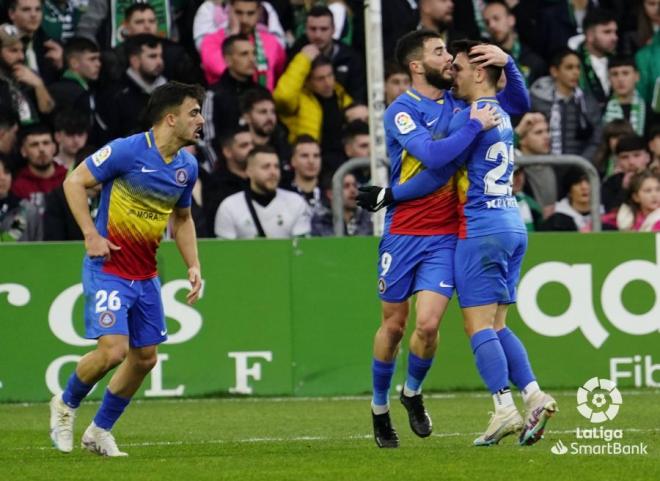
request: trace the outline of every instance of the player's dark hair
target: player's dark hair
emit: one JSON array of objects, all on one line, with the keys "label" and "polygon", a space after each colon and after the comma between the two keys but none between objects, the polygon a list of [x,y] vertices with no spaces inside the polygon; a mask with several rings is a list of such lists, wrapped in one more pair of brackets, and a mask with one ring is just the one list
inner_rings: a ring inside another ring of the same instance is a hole
[{"label": "player's dark hair", "polygon": [[646,151],[647,147],[646,143],[642,137],[637,135],[627,135],[620,138],[616,146],[615,150],[615,154],[619,155],[620,153],[642,150]]},{"label": "player's dark hair", "polygon": [[242,114],[246,113],[251,111],[254,106],[258,103],[265,101],[269,101],[275,103],[271,93],[267,89],[263,88],[253,88],[244,92],[239,101],[240,110]]},{"label": "player's dark hair", "polygon": [[505,0],[486,0],[484,7],[484,9],[489,6],[494,5],[501,5],[506,11],[508,15],[512,15],[512,13],[511,9]]},{"label": "player's dark hair", "polygon": [[395,49],[395,59],[404,71],[411,75],[409,63],[414,60],[421,60],[423,56],[423,52],[424,44],[427,40],[432,39],[442,38],[439,33],[426,29],[420,29],[406,34],[397,41]]},{"label": "player's dark hair", "polygon": [[72,108],[68,108],[58,111],[55,115],[53,125],[53,132],[64,132],[68,135],[81,134],[87,132],[90,128],[89,116]]},{"label": "player's dark hair", "polygon": [[315,144],[320,146],[319,142],[310,135],[308,134],[302,134],[297,137],[292,145],[292,152],[295,153],[298,146],[304,144]]},{"label": "player's dark hair", "polygon": [[155,89],[150,98],[145,111],[145,119],[152,125],[161,121],[166,114],[173,110],[177,110],[188,97],[194,99],[202,106],[205,96],[205,91],[203,87],[197,84],[186,84],[174,81],[168,81],[167,83]]},{"label": "player's dark hair", "polygon": [[224,39],[221,49],[222,54],[223,58],[232,53],[232,48],[234,44],[239,41],[245,41],[250,42],[249,37],[245,34],[238,33],[240,34],[235,34],[228,37]]},{"label": "player's dark hair", "polygon": [[20,128],[18,136],[18,145],[22,146],[27,138],[32,135],[40,135],[47,134],[51,136],[51,140],[53,138],[53,134],[52,130],[49,125],[42,123],[34,123]]},{"label": "player's dark hair", "polygon": [[275,155],[279,157],[276,150],[272,146],[268,145],[257,145],[250,151],[247,157],[247,161],[248,163],[254,160],[255,157],[259,154],[271,154]]},{"label": "player's dark hair", "polygon": [[327,6],[321,5],[314,5],[307,13],[307,18],[313,17],[316,18],[324,17],[329,17],[334,25],[334,18],[331,10]]},{"label": "player's dark hair", "polygon": [[584,32],[586,32],[590,29],[599,25],[604,25],[613,22],[617,21],[616,17],[613,12],[606,9],[600,8],[593,8],[588,11],[583,21],[582,26]]},{"label": "player's dark hair", "polygon": [[138,56],[141,54],[143,47],[155,48],[162,43],[162,39],[155,35],[147,33],[141,33],[127,38],[125,44],[125,50],[127,58],[134,56]]},{"label": "player's dark hair", "polygon": [[559,67],[566,57],[572,55],[579,59],[577,52],[567,47],[565,47],[556,51],[552,56],[550,60],[550,67],[560,68]]},{"label": "player's dark hair", "polygon": [[326,56],[322,54],[320,55],[319,55],[312,61],[311,65],[310,72],[312,72],[316,69],[322,66],[330,65],[331,66],[333,65],[331,60]]},{"label": "player's dark hair", "polygon": [[637,71],[637,67],[634,58],[630,56],[618,55],[608,60],[608,70],[613,68],[620,67],[626,67],[628,66],[632,68]]},{"label": "player's dark hair", "polygon": [[72,56],[81,54],[87,52],[96,53],[100,51],[98,45],[93,41],[87,38],[83,37],[73,37],[67,41],[64,47],[63,55],[66,63],[69,65],[70,59]]},{"label": "player's dark hair", "polygon": [[142,12],[148,10],[150,10],[156,13],[154,7],[150,5],[147,1],[139,1],[134,3],[125,9],[124,13],[124,17],[128,22],[135,12]]},{"label": "player's dark hair", "polygon": [[346,145],[360,135],[369,135],[369,125],[361,120],[354,120],[345,126],[342,132],[342,144]]},{"label": "player's dark hair", "polygon": [[[470,59],[475,57],[478,55],[470,53],[471,49],[476,46],[486,44],[483,42],[470,40],[464,39],[466,40],[458,40],[451,43],[451,51],[455,57],[458,53],[463,53]],[[502,67],[491,65],[483,67],[487,75],[488,80],[491,86],[496,86],[501,75],[502,71]]]}]

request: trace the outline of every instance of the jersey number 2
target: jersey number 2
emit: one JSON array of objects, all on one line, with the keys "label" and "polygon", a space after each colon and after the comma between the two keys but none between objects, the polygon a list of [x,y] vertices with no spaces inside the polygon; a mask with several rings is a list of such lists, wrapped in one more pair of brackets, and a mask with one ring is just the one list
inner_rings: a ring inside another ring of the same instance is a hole
[{"label": "jersey number 2", "polygon": [[[492,196],[512,196],[512,183],[513,171],[514,153],[513,146],[508,146],[503,142],[497,142],[490,147],[486,153],[486,160],[492,162],[498,162],[497,166],[488,171],[484,178],[484,185],[485,183],[484,194]],[[508,169],[510,163],[512,168],[507,182],[498,184],[497,181],[503,178]]]}]

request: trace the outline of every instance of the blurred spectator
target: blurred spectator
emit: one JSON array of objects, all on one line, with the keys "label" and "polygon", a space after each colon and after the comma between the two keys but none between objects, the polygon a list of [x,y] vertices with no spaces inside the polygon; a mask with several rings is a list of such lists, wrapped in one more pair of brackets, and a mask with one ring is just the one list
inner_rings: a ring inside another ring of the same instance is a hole
[{"label": "blurred spectator", "polygon": [[208,84],[212,85],[216,83],[226,68],[226,64],[221,54],[221,47],[225,38],[235,34],[241,33],[249,37],[255,48],[256,65],[255,80],[258,84],[272,91],[285,66],[286,58],[285,52],[277,37],[267,31],[265,27],[257,24],[259,11],[259,0],[230,0],[231,12],[229,23],[225,28],[218,29],[215,33],[207,35],[201,43],[200,51],[202,64]]},{"label": "blurred spectator", "polygon": [[79,0],[43,0],[43,9],[44,13],[41,25],[47,36],[63,44],[75,36],[76,29],[82,13],[86,10],[86,3]]},{"label": "blurred spectator", "polygon": [[344,108],[344,118],[346,123],[357,121],[361,121],[367,123],[369,122],[369,110],[366,104],[357,103],[353,103]]},{"label": "blurred spectator", "polygon": [[299,194],[305,199],[313,213],[317,213],[322,206],[322,194],[320,184],[321,162],[321,151],[318,142],[308,135],[302,135],[297,139],[292,148],[291,166],[293,174],[293,179],[285,184],[284,187]]},{"label": "blurred spectator", "polygon": [[649,132],[648,141],[648,148],[651,154],[651,168],[656,169],[660,168],[660,124],[656,124],[650,128]]},{"label": "blurred spectator", "polygon": [[529,47],[521,42],[515,29],[516,23],[516,19],[505,0],[490,0],[485,6],[483,12],[483,20],[492,41],[512,56],[525,79],[528,85],[531,85],[534,81],[542,76],[547,74],[547,66],[543,59],[538,55]]},{"label": "blurred spectator", "polygon": [[545,59],[549,59],[557,52],[568,45],[569,39],[583,32],[583,22],[588,11],[598,4],[598,0],[569,0],[553,2],[547,1],[539,2],[539,9],[537,15],[538,22],[535,40],[536,51]]},{"label": "blurred spectator", "polygon": [[29,241],[37,241],[42,239],[41,220],[37,208],[26,199],[20,199],[11,192],[12,184],[12,176],[10,168],[4,156],[0,155],[0,242]]},{"label": "blurred spectator", "polygon": [[608,68],[608,72],[612,90],[612,95],[606,106],[605,112],[603,116],[603,123],[605,124],[615,119],[623,119],[627,120],[638,135],[644,135],[645,129],[647,122],[646,105],[644,100],[637,91],[635,87],[640,78],[633,58],[629,57],[617,57],[610,60]]},{"label": "blurred spectator", "polygon": [[121,30],[121,43],[111,50],[107,49],[103,51],[101,79],[104,87],[112,87],[112,84],[122,78],[129,64],[127,40],[137,35],[148,34],[158,36],[162,47],[163,67],[163,74],[166,78],[186,83],[200,83],[202,78],[200,68],[191,58],[182,45],[163,36],[160,19],[155,9],[155,3],[132,3],[133,0],[129,0]]},{"label": "blurred spectator", "polygon": [[0,28],[0,104],[5,108],[9,106],[17,113],[20,123],[25,125],[37,122],[41,114],[48,114],[54,109],[54,102],[48,91],[42,78],[25,64],[25,56],[18,30],[13,25],[3,24]]},{"label": "blurred spectator", "polygon": [[344,147],[344,152],[347,159],[356,158],[368,158],[370,154],[370,147],[369,128],[368,124],[360,120],[355,120],[346,125],[342,133],[342,143]]},{"label": "blurred spectator", "polygon": [[620,138],[615,151],[617,158],[614,173],[604,180],[601,190],[601,200],[606,212],[609,212],[619,207],[624,201],[626,197],[626,193],[633,175],[647,168],[650,162],[650,156],[646,148],[646,144],[643,138],[635,135]]},{"label": "blurred spectator", "polygon": [[20,132],[20,154],[27,160],[27,165],[20,170],[12,186],[12,193],[22,199],[27,199],[39,209],[39,214],[43,213],[45,195],[63,183],[68,170],[54,161],[56,146],[50,128],[42,124],[35,124],[23,128]]},{"label": "blurred spectator", "polygon": [[578,82],[580,74],[580,60],[576,53],[569,49],[564,49],[554,56],[550,64],[550,77],[543,77],[537,80],[531,87],[530,91],[532,103],[532,110],[542,112],[549,120],[551,154],[577,154],[589,159],[593,158],[600,139],[601,112],[597,104],[591,95],[582,91],[578,86]]},{"label": "blurred spectator", "polygon": [[221,138],[220,147],[223,164],[218,163],[210,173],[203,172],[200,168],[200,179],[202,179],[202,207],[206,220],[206,226],[214,226],[215,220],[218,207],[224,199],[237,192],[244,191],[248,184],[246,171],[247,161],[247,156],[254,146],[250,132],[245,128],[241,128],[231,133],[227,133]]},{"label": "blurred spectator", "polygon": [[652,110],[656,113],[660,113],[660,62],[657,61],[660,56],[660,30],[658,30],[652,38],[651,42],[639,50],[635,55],[635,59],[640,76],[640,79],[637,88],[640,93],[646,102],[651,104]]},{"label": "blurred spectator", "polygon": [[289,52],[290,58],[296,55],[305,45],[314,44],[324,56],[331,60],[336,81],[343,86],[350,95],[355,99],[362,102],[366,101],[366,82],[363,61],[353,49],[333,38],[335,28],[332,11],[328,7],[320,6],[314,6],[308,11],[305,23],[305,34],[298,39]]},{"label": "blurred spectator", "polygon": [[621,137],[635,134],[629,122],[624,119],[616,119],[604,125],[602,138],[593,160],[594,165],[602,178],[608,177],[614,172],[614,168],[616,164],[616,157],[615,153],[618,142]]},{"label": "blurred spectator", "polygon": [[395,47],[397,40],[405,34],[415,29],[418,24],[418,1],[402,0],[389,0],[382,3],[382,27],[383,49],[384,59],[390,59],[394,57]]},{"label": "blurred spectator", "polygon": [[353,12],[349,9],[346,0],[290,0],[293,8],[294,26],[293,36],[294,38],[294,43],[302,37],[306,32],[307,19],[313,10],[319,6],[330,9],[334,26],[332,36],[335,40],[339,41],[348,46],[352,45],[354,39],[353,34],[354,26]]},{"label": "blurred spectator", "polygon": [[[176,0],[126,0],[88,0],[87,8],[78,23],[77,34],[92,39],[96,39],[104,51],[108,47],[116,47],[128,37],[136,33],[150,33],[165,38],[170,38],[172,31],[171,19],[175,17],[172,5]],[[147,9],[155,15],[146,14]],[[136,17],[132,17],[135,12],[140,14]]]},{"label": "blurred spectator", "polygon": [[637,173],[631,177],[626,199],[619,209],[616,216],[616,221],[618,229],[624,231],[660,232],[660,178],[657,174],[647,169]]},{"label": "blurred spectator", "polygon": [[608,76],[608,57],[614,54],[616,50],[618,39],[616,18],[610,11],[597,8],[588,12],[583,23],[585,38],[584,42],[578,47],[577,52],[581,60],[580,81],[580,87],[586,93],[591,93],[602,109],[607,101],[610,93],[610,82]]},{"label": "blurred spectator", "polygon": [[512,190],[517,202],[520,215],[528,231],[536,231],[537,227],[544,217],[542,209],[535,199],[524,192],[523,188],[526,182],[525,173],[525,169],[518,167],[514,170]]},{"label": "blurred spectator", "polygon": [[588,181],[586,173],[579,168],[573,167],[568,171],[564,177],[564,189],[567,193],[566,196],[556,203],[554,212],[539,228],[539,230],[562,231],[570,231],[589,232],[592,230],[591,201],[591,187]]},{"label": "blurred spectator", "polygon": [[50,85],[49,91],[55,103],[55,111],[66,109],[74,110],[87,118],[88,125],[98,134],[97,139],[107,140],[107,125],[99,116],[96,106],[96,94],[95,83],[98,79],[101,66],[99,49],[95,43],[88,39],[81,37],[74,37],[69,40],[65,47],[64,53],[66,68],[61,80]]},{"label": "blurred spectator", "polygon": [[291,155],[291,147],[288,141],[288,131],[284,125],[278,121],[275,109],[275,103],[270,92],[265,89],[257,88],[246,92],[241,99],[241,108],[242,116],[241,121],[245,123],[249,129],[255,146],[268,145],[275,149],[284,169],[288,168]]},{"label": "blurred spectator", "polygon": [[26,65],[43,79],[46,84],[50,84],[59,77],[59,73],[63,67],[63,52],[62,47],[59,43],[48,37],[41,25],[43,18],[42,4],[41,0],[9,0],[7,3],[9,19],[18,30],[18,36],[22,40]]},{"label": "blurred spectator", "polygon": [[309,206],[301,196],[289,191],[277,188],[280,180],[280,162],[275,151],[267,146],[253,148],[248,157],[246,170],[249,180],[249,187],[244,191],[229,196],[220,204],[215,221],[215,232],[217,236],[226,239],[248,239],[257,237],[276,238],[288,238],[309,235],[311,230]]},{"label": "blurred spectator", "polygon": [[[344,233],[345,236],[368,236],[373,235],[373,225],[371,219],[371,214],[357,205],[358,184],[355,176],[351,172],[344,175],[342,186]],[[314,213],[312,220],[312,236],[335,236],[334,228],[333,215],[331,207],[332,201],[332,186],[330,180],[324,187],[324,194],[327,200],[322,209]],[[332,179],[328,175],[327,179]]]},{"label": "blurred spectator", "polygon": [[[557,178],[553,166],[541,164],[525,166],[520,176],[523,180],[523,186],[526,192],[534,198],[536,204],[541,206],[543,211],[543,217],[547,218],[551,213],[557,200]],[[538,112],[525,114],[515,130],[519,140],[520,153],[525,156],[546,155],[550,153],[550,139],[548,123],[544,115]]]},{"label": "blurred spectator", "polygon": [[89,124],[85,115],[70,109],[66,109],[58,112],[55,117],[54,122],[54,137],[58,147],[54,161],[66,168],[68,172],[71,172],[76,164],[78,153],[87,145]]},{"label": "blurred spectator", "polygon": [[167,79],[162,75],[163,69],[162,46],[161,39],[151,34],[141,34],[130,37],[126,44],[126,50],[129,61],[129,66],[122,80],[113,91],[109,92],[103,102],[104,117],[107,121],[111,138],[123,137],[146,129],[149,122],[144,117],[146,107],[152,92],[158,87],[166,83]]},{"label": "blurred spectator", "polygon": [[0,154],[9,165],[11,171],[13,168],[12,161],[15,155],[16,139],[19,126],[18,123],[18,119],[14,111],[8,109],[6,105],[3,105],[0,109]]},{"label": "blurred spectator", "polygon": [[331,61],[318,53],[318,48],[312,44],[308,44],[296,55],[281,78],[274,93],[274,97],[278,114],[289,130],[289,141],[293,143],[298,136],[306,134],[320,142],[324,162],[332,162],[329,157],[344,157],[340,138],[337,134],[344,124],[343,109],[352,103],[352,99],[335,80]]},{"label": "blurred spectator", "polygon": [[418,28],[428,29],[441,35],[444,41],[445,45],[449,46],[455,40],[466,38],[466,34],[454,28],[454,20],[453,16],[454,8],[454,2],[451,0],[419,0],[419,23]]},{"label": "blurred spectator", "polygon": [[386,106],[392,103],[397,97],[405,92],[410,86],[411,82],[410,77],[406,71],[397,62],[389,61],[385,65],[385,102]]},{"label": "blurred spectator", "polygon": [[[193,25],[193,37],[196,48],[199,50],[204,37],[217,31],[218,29],[226,27],[229,22],[231,13],[231,6],[224,5],[225,0],[205,0],[199,7],[195,15]],[[264,25],[269,32],[277,36],[284,46],[285,40],[285,33],[276,10],[268,1],[261,1],[260,4],[262,11],[259,15],[259,24]]]},{"label": "blurred spectator", "polygon": [[237,34],[226,38],[222,45],[222,55],[228,67],[218,81],[207,93],[203,108],[206,121],[204,127],[204,138],[207,143],[213,144],[216,138],[222,137],[225,133],[235,130],[238,125],[241,116],[239,99],[242,94],[248,90],[261,87],[252,79],[256,70],[255,55],[255,49],[247,35]]},{"label": "blurred spectator", "polygon": [[634,54],[638,50],[648,44],[656,31],[660,30],[660,2],[657,0],[643,0],[637,4],[637,27],[635,31],[626,32],[623,43],[623,52],[628,55]]},{"label": "blurred spectator", "polygon": [[[45,211],[43,217],[43,234],[44,240],[51,241],[84,240],[83,234],[70,209],[66,199],[62,184],[47,194],[45,198]],[[93,220],[96,220],[100,200],[100,196],[102,185],[100,184],[92,188],[86,189],[90,214]],[[74,168],[88,156],[95,152],[95,148],[91,146],[85,147],[78,151],[72,168]]]}]

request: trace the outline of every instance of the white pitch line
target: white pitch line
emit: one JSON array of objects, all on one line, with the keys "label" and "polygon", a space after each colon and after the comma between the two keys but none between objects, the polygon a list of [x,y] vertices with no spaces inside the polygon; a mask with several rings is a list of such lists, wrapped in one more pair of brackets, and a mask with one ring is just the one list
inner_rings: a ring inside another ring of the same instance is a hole
[{"label": "white pitch line", "polygon": [[[199,440],[197,441],[160,441],[132,443],[120,443],[121,447],[131,448],[165,446],[185,446],[227,444],[280,443],[295,442],[357,440],[370,439],[374,436],[371,434],[358,434],[341,437],[305,436],[281,437],[262,437],[231,439]],[[430,436],[437,438],[442,438],[468,436],[478,436],[484,432],[447,432],[445,433],[434,433]],[[24,446],[22,447],[9,448],[10,450],[21,451],[26,451],[37,450],[41,451],[55,449],[51,446]],[[646,433],[660,432],[660,428],[622,428],[623,432]],[[568,430],[551,430],[546,434],[571,434],[575,433],[575,429]]]}]

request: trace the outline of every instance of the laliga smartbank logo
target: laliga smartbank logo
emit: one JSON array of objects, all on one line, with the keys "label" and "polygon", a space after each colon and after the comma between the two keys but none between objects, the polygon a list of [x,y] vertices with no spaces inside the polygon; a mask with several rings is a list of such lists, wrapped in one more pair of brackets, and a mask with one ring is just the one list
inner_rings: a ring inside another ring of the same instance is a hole
[{"label": "laliga smartbank logo", "polygon": [[583,455],[641,455],[648,454],[648,447],[647,443],[629,444],[623,443],[624,433],[622,429],[606,429],[602,424],[611,421],[615,419],[623,403],[623,398],[615,383],[608,379],[593,377],[577,390],[577,411],[593,424],[601,424],[599,427],[577,427],[575,434],[576,440],[567,445],[560,439],[551,447],[551,452],[556,455],[574,454]]}]

